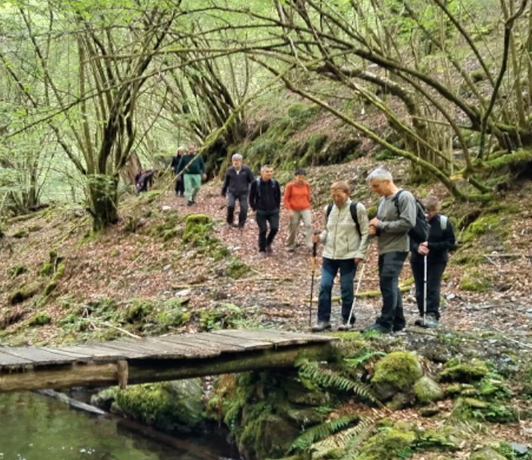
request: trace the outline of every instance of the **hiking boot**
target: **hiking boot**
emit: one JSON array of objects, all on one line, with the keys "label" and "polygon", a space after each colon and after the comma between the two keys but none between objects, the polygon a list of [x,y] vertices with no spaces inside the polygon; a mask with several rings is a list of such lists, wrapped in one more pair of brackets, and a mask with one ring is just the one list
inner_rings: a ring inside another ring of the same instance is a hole
[{"label": "hiking boot", "polygon": [[424,322],[422,317],[419,321],[420,322],[419,326],[426,328],[436,328],[439,326],[439,322],[435,315],[431,313],[430,313],[426,315],[425,321]]},{"label": "hiking boot", "polygon": [[353,328],[354,328],[355,320],[355,318],[352,318],[350,323],[348,325],[348,319],[342,319],[342,324],[338,326],[338,331],[348,331]]},{"label": "hiking boot", "polygon": [[388,334],[392,333],[392,328],[387,328],[383,326],[378,323],[373,324],[373,325],[363,329],[362,332],[375,332],[381,334]]},{"label": "hiking boot", "polygon": [[266,252],[268,255],[272,255],[273,254],[273,250],[271,246],[272,245],[267,245],[266,248]]},{"label": "hiking boot", "polygon": [[194,202],[192,201],[187,201],[187,206],[193,206],[194,204]]},{"label": "hiking boot", "polygon": [[392,328],[393,332],[399,332],[406,328],[406,324],[400,325],[398,325],[394,324]]},{"label": "hiking boot", "polygon": [[259,251],[259,258],[265,258],[269,255],[264,251]]},{"label": "hiking boot", "polygon": [[326,330],[330,330],[331,329],[331,325],[330,322],[322,321],[318,321],[318,323],[314,326],[312,327],[311,332],[315,333],[318,332],[322,332]]}]

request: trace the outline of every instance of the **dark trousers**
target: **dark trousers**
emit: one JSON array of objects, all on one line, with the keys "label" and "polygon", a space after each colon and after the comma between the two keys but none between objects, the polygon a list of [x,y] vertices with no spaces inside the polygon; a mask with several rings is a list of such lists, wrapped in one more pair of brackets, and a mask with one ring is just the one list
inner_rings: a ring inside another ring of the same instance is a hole
[{"label": "dark trousers", "polygon": [[177,195],[182,196],[183,196],[184,192],[184,180],[183,175],[182,175],[177,178],[176,177],[175,186],[175,191]]},{"label": "dark trousers", "polygon": [[[271,245],[278,231],[279,227],[279,209],[273,211],[257,210],[256,215],[256,219],[259,229],[259,251],[262,252],[266,251],[267,246]],[[268,224],[269,222],[270,230],[268,234]]]},{"label": "dark trousers", "polygon": [[397,328],[403,328],[406,324],[403,311],[402,298],[402,294],[399,289],[398,284],[399,277],[408,252],[389,252],[379,256],[378,264],[379,272],[379,282],[383,300],[383,305],[380,317],[377,319],[377,323],[388,329]]},{"label": "dark trousers", "polygon": [[[427,296],[426,313],[432,313],[439,319],[440,292],[442,277],[447,264],[446,260],[434,261],[427,259]],[[411,257],[411,266],[415,281],[416,299],[420,316],[423,316],[424,300],[424,257]]]},{"label": "dark trousers", "polygon": [[342,305],[342,316],[345,321],[348,320],[354,298],[353,282],[357,267],[355,263],[354,259],[338,260],[323,258],[322,265],[322,275],[318,303],[318,322],[330,322],[332,297],[331,296],[334,280],[339,270],[340,272],[340,282]]},{"label": "dark trousers", "polygon": [[227,196],[227,223],[233,224],[234,220],[234,214],[236,201],[238,200],[240,206],[239,219],[238,226],[242,228],[245,224],[247,218],[248,206],[248,192],[244,192],[239,194],[234,194],[228,191]]}]

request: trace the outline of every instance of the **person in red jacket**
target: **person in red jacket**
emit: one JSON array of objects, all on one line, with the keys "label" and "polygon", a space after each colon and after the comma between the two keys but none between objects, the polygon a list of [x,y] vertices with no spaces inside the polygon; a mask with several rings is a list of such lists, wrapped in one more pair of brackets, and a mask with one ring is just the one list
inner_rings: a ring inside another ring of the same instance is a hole
[{"label": "person in red jacket", "polygon": [[312,225],[310,184],[305,180],[306,172],[304,169],[298,168],[295,172],[295,177],[293,181],[288,183],[285,189],[284,200],[284,206],[289,212],[290,220],[288,242],[287,240],[288,251],[292,252],[295,251],[296,245],[295,243],[297,231],[301,220],[303,220],[305,229],[305,244],[308,248],[312,248],[312,238],[313,230]]}]

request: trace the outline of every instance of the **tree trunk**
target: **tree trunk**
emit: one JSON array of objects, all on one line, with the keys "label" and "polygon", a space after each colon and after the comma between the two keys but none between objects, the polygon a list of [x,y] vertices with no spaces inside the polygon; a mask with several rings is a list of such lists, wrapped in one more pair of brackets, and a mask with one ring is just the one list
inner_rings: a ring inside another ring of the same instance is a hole
[{"label": "tree trunk", "polygon": [[93,175],[90,179],[87,185],[87,191],[89,207],[89,211],[93,219],[93,231],[99,231],[117,223],[118,221],[118,195],[117,190],[118,180],[118,176],[112,177],[101,175]]}]

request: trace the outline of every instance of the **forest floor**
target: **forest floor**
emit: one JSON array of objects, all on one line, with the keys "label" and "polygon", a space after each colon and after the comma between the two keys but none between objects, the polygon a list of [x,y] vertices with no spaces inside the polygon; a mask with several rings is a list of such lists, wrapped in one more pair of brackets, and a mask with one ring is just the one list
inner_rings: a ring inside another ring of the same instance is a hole
[{"label": "forest floor", "polygon": [[[251,211],[243,231],[225,225],[225,200],[219,195],[220,183],[204,184],[194,207],[187,207],[185,199],[167,190],[152,200],[131,197],[121,208],[122,222],[95,237],[89,234],[90,222],[81,210],[55,210],[50,214],[41,213],[28,220],[20,221],[10,226],[0,248],[0,322],[4,327],[3,340],[16,344],[61,342],[64,337],[57,322],[75,305],[98,301],[102,298],[111,298],[118,302],[126,302],[134,298],[151,299],[158,298],[187,297],[190,311],[216,307],[219,303],[231,303],[241,308],[250,324],[298,330],[308,330],[312,277],[311,251],[303,246],[303,227],[299,233],[299,245],[295,253],[288,252],[286,246],[288,214],[282,211],[280,231],[274,242],[272,256],[265,258],[258,258],[258,228]],[[442,308],[441,331],[483,331],[509,334],[519,341],[528,342],[532,336],[532,280],[529,274],[532,267],[532,213],[527,200],[522,199],[530,190],[529,184],[511,199],[524,207],[519,213],[500,217],[500,221],[511,219],[510,230],[504,234],[504,241],[490,246],[485,238],[473,247],[473,253],[480,258],[480,265],[474,268],[491,277],[493,287],[485,292],[464,291],[458,286],[468,266],[455,264],[452,257],[442,287],[445,304]],[[190,213],[211,215],[215,223],[213,233],[227,248],[231,254],[241,259],[251,270],[238,280],[227,277],[221,264],[180,243],[179,237],[165,241],[153,235],[154,213],[160,217],[175,210],[180,218]],[[342,166],[314,168],[308,173],[317,197],[325,204],[329,184],[340,177],[355,177],[360,186],[356,196],[368,207],[376,205],[377,197],[370,194],[362,177],[372,165],[370,158],[363,158]],[[50,249],[56,251],[65,262],[65,274],[45,302],[28,301],[12,306],[8,299],[14,290],[40,284],[41,289],[48,281],[41,271],[48,258]],[[379,314],[381,303],[379,296],[356,299],[357,328],[371,325]],[[370,247],[360,288],[360,293],[378,290],[377,254],[374,242]],[[38,305],[52,317],[51,323],[27,332],[21,327]],[[406,320],[411,324],[418,317],[412,288],[403,296]],[[312,300],[312,323],[315,317],[320,278],[320,258],[318,254],[315,267]],[[316,231],[323,227],[323,210],[321,204],[313,209],[313,221]],[[333,307],[333,327],[340,321],[340,303],[335,301]],[[410,267],[406,261],[401,277],[403,281],[411,277]],[[14,277],[12,273],[17,265],[24,265],[26,272]],[[138,223],[138,229],[128,230],[133,219]],[[435,185],[430,193],[442,194],[441,188]],[[192,322],[184,327],[192,330],[197,326]],[[335,285],[333,294],[339,296],[339,287]]]}]

